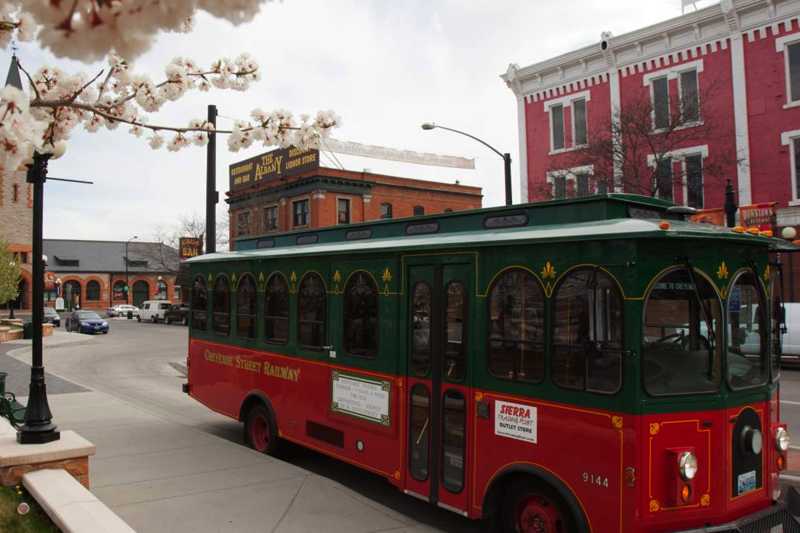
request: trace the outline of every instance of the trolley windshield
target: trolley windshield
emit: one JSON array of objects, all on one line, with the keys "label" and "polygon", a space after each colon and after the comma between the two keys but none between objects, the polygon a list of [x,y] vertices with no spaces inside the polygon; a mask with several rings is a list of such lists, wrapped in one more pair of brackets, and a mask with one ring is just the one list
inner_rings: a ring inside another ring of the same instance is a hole
[{"label": "trolley windshield", "polygon": [[648,393],[658,396],[665,395],[714,392],[719,389],[721,376],[721,345],[720,341],[721,307],[716,291],[711,283],[695,271],[691,272],[686,268],[677,268],[662,275],[653,286],[646,300],[642,343],[644,384]]}]

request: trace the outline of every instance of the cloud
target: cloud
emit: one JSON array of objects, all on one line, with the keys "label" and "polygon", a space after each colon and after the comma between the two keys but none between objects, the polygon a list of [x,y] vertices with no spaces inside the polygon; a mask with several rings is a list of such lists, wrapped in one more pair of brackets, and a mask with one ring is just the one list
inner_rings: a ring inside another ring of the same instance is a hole
[{"label": "cloud", "polygon": [[[134,67],[157,78],[168,61],[176,55],[191,57],[203,64],[218,57],[248,52],[260,60],[264,78],[248,92],[195,93],[165,107],[151,122],[185,124],[191,119],[205,117],[207,104],[218,105],[221,127],[230,125],[230,118],[246,117],[252,108],[286,108],[298,114],[331,108],[344,118],[344,126],[334,134],[339,139],[476,158],[475,171],[422,167],[339,155],[347,168],[427,179],[439,179],[484,187],[484,206],[503,204],[503,160],[470,139],[438,130],[423,132],[419,124],[432,120],[477,135],[500,150],[512,153],[515,201],[519,201],[517,114],[515,98],[498,77],[512,61],[524,66],[598,41],[601,31],[609,30],[618,35],[681,13],[679,0],[651,0],[643,10],[641,0],[581,1],[442,0],[391,2],[289,0],[267,4],[255,21],[238,27],[201,15],[190,35],[165,34]],[[50,164],[51,176],[90,179],[96,183],[90,186],[51,182],[46,185],[45,236],[53,238],[126,239],[132,235],[149,236],[159,227],[174,226],[182,213],[204,213],[206,150],[193,147],[178,153],[153,150],[121,128],[92,134],[76,130],[65,157]],[[85,66],[72,61],[60,61],[29,44],[21,47],[20,58],[29,69],[52,62],[66,70],[94,72],[104,65]],[[227,189],[227,165],[266,150],[258,147],[232,155],[226,151],[224,138],[218,141],[217,176],[222,199]],[[225,216],[226,203],[220,204],[218,217]]]}]

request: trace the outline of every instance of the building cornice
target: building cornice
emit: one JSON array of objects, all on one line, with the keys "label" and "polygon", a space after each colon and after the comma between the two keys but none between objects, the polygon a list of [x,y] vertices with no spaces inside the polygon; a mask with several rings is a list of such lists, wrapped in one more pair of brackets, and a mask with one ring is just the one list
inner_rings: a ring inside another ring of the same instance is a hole
[{"label": "building cornice", "polygon": [[720,3],[616,37],[604,34],[604,41],[521,68],[512,63],[501,77],[518,97],[525,97],[528,102],[560,95],[608,81],[608,72],[616,70],[624,76],[632,72],[645,71],[727,48],[730,38],[745,36],[750,41],[766,37],[769,27],[775,34],[782,23],[787,30],[795,19],[800,23],[800,0],[724,0]]}]

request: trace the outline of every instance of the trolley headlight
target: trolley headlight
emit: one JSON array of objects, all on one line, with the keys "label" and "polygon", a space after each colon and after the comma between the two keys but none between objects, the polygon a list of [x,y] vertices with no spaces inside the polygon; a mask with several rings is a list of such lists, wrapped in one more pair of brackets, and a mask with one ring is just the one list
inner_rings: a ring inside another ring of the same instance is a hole
[{"label": "trolley headlight", "polygon": [[790,441],[790,437],[788,431],[783,427],[778,427],[775,433],[775,441],[777,449],[781,452],[785,452],[789,449]]},{"label": "trolley headlight", "polygon": [[678,458],[678,464],[681,477],[685,480],[692,480],[696,475],[698,468],[698,463],[695,454],[689,451],[687,451],[680,454]]}]

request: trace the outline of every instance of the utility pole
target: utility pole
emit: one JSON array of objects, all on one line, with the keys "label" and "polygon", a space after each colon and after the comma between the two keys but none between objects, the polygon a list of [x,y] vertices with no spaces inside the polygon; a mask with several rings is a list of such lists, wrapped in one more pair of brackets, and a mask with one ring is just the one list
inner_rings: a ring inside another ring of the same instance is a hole
[{"label": "utility pole", "polygon": [[[216,206],[219,200],[219,196],[216,187],[216,133],[208,133],[207,156],[207,180],[206,203],[206,253],[214,253],[216,250]],[[208,121],[216,130],[217,109],[215,105],[208,105]]]}]

